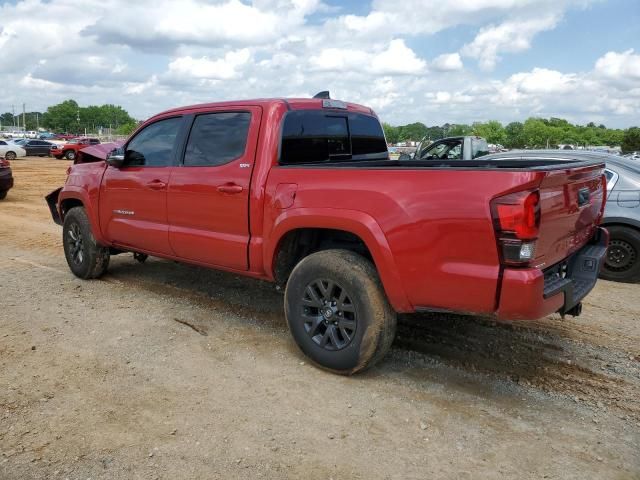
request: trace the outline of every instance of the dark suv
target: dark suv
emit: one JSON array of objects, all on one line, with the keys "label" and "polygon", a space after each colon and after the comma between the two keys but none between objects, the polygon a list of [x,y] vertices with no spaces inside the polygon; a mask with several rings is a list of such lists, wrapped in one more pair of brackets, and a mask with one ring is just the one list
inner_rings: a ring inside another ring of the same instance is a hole
[{"label": "dark suv", "polygon": [[0,157],[0,201],[6,197],[8,190],[12,188],[14,183],[12,172],[9,161]]}]

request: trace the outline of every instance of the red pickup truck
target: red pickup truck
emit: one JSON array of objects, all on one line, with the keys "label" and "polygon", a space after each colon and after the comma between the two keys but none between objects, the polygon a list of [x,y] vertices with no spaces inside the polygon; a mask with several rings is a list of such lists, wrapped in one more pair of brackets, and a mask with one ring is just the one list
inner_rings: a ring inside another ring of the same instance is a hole
[{"label": "red pickup truck", "polygon": [[96,138],[86,138],[75,138],[70,140],[66,143],[61,145],[55,145],[51,147],[50,154],[56,158],[59,159],[65,158],[69,160],[75,160],[79,151],[87,146],[100,144],[100,140]]},{"label": "red pickup truck", "polygon": [[63,225],[64,252],[71,271],[80,278],[97,278],[106,271],[110,256],[123,252],[160,257],[228,271],[285,285],[285,314],[292,335],[302,351],[318,365],[338,373],[351,374],[372,365],[384,355],[394,339],[397,312],[442,311],[490,315],[500,319],[536,319],[552,313],[579,315],[583,297],[593,288],[606,251],[608,232],[598,226],[605,204],[604,164],[597,160],[554,158],[547,153],[535,158],[390,160],[380,122],[370,108],[327,98],[251,100],[198,105],[166,111],[148,120],[120,147],[103,156],[105,145],[85,149],[82,162],[71,165],[65,186],[46,196],[55,222]]}]

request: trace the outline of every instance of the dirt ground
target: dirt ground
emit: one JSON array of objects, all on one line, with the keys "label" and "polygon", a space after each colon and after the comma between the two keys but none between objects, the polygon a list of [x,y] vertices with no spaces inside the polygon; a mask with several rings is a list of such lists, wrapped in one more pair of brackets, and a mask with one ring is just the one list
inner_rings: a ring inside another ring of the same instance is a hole
[{"label": "dirt ground", "polygon": [[68,162],[49,159],[20,159],[12,162],[16,184],[0,207],[0,479],[212,479],[216,478],[395,479],[495,478],[640,479],[640,286],[600,282],[585,302],[584,314],[577,319],[552,316],[540,321],[498,324],[486,319],[438,315],[401,317],[398,337],[391,352],[379,366],[362,375],[346,378],[319,371],[306,361],[290,338],[283,316],[283,296],[269,284],[158,259],[139,265],[129,254],[113,257],[109,273],[102,280],[80,281],[69,272],[62,253],[60,228],[52,222],[42,196],[62,184]]}]

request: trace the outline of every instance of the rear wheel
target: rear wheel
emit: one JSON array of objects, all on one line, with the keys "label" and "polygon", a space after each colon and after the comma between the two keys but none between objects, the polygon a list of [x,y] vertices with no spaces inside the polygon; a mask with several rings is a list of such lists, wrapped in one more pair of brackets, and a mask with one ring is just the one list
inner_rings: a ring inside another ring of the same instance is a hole
[{"label": "rear wheel", "polygon": [[601,273],[602,278],[609,280],[624,282],[635,282],[640,281],[640,232],[631,228],[622,226],[612,226],[607,228],[610,234],[610,239],[604,266]]},{"label": "rear wheel", "polygon": [[349,375],[363,370],[373,365],[383,357],[390,347],[395,335],[396,323],[396,314],[388,303],[376,269],[370,261],[353,252],[345,250],[326,250],[307,256],[295,267],[287,283],[285,294],[285,308],[287,321],[293,337],[300,348],[311,360],[320,366],[336,373]]},{"label": "rear wheel", "polygon": [[1,200],[5,198],[6,198],[8,191],[6,190],[2,190],[4,191],[0,191],[0,200]]},{"label": "rear wheel", "polygon": [[11,151],[9,151],[5,153],[5,159],[8,160],[15,160],[17,156],[15,152]]},{"label": "rear wheel", "polygon": [[108,248],[102,246],[97,243],[91,232],[90,223],[86,213],[83,207],[74,207],[67,212],[64,219],[63,228],[63,245],[66,259],[70,269],[77,277],[84,279],[97,278],[104,274],[108,267],[110,257]]},{"label": "rear wheel", "polygon": [[71,150],[67,150],[69,151],[65,152],[64,157],[68,160],[73,160],[76,158],[76,154],[75,151]]}]

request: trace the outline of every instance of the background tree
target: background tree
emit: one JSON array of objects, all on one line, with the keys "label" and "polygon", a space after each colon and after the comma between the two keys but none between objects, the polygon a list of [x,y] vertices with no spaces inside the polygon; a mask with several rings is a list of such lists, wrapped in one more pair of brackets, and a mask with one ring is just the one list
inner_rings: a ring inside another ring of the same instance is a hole
[{"label": "background tree", "polygon": [[85,130],[89,132],[95,132],[100,128],[104,129],[109,128],[117,130],[120,126],[129,125],[136,125],[136,121],[122,107],[111,104],[107,104],[100,106],[93,106],[81,107],[73,100],[67,100],[59,104],[49,107],[43,116],[42,126],[57,132],[66,132],[83,133]]},{"label": "background tree", "polygon": [[627,129],[624,133],[621,147],[623,152],[629,152],[640,151],[640,127],[634,127]]},{"label": "background tree", "polygon": [[488,143],[504,145],[507,141],[507,137],[505,129],[499,121],[489,121],[485,123],[477,122],[473,124],[473,134],[479,136],[484,137]]}]

